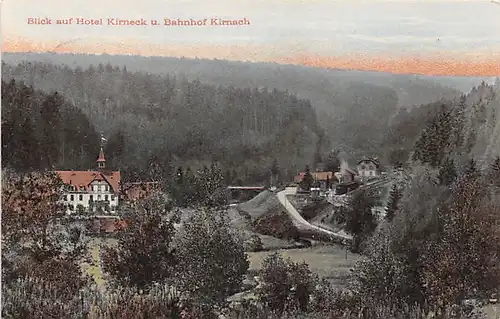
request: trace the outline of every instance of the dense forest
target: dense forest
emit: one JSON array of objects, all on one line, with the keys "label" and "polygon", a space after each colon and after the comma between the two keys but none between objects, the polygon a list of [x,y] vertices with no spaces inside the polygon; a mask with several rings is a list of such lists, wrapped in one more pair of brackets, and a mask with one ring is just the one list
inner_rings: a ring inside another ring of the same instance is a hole
[{"label": "dense forest", "polygon": [[[437,101],[441,99],[452,99],[460,96],[460,91],[454,88],[457,81],[462,84],[457,87],[471,87],[482,80],[452,78],[452,80],[412,75],[400,75],[375,72],[362,72],[347,70],[336,70],[270,63],[257,63],[199,59],[189,59],[166,57],[152,57],[82,54],[21,53],[17,54],[7,54],[1,59],[11,66],[27,61],[36,64],[41,62],[57,65],[66,65],[73,69],[80,67],[83,71],[91,66],[96,69],[99,64],[126,67],[130,73],[143,72],[155,75],[172,77],[227,87],[229,86],[244,90],[248,88],[267,88],[290,92],[299,99],[308,100],[317,114],[319,124],[326,134],[325,147],[342,151],[342,156],[349,161],[355,161],[364,156],[382,156],[378,148],[387,128],[387,122],[402,108],[408,108]],[[65,78],[49,69],[34,71],[29,75],[25,69],[8,67],[3,70],[3,77],[23,80],[28,84],[46,91],[57,90],[70,84],[65,82]],[[93,79],[94,83],[116,78],[105,77]]]},{"label": "dense forest", "polygon": [[81,111],[68,102],[58,93],[49,94],[38,91],[21,83],[12,80],[8,82],[2,82],[2,165],[11,167],[20,171],[27,171],[35,169],[86,169],[95,167],[95,160],[99,150],[99,136],[93,125]]},{"label": "dense forest", "polygon": [[[232,176],[247,182],[263,182],[268,180],[271,167],[276,161],[283,170],[282,175],[290,177],[313,160],[315,154],[322,149],[323,134],[316,122],[316,115],[309,102],[287,92],[262,88],[241,88],[203,84],[196,80],[129,71],[109,64],[84,69],[41,63],[22,63],[14,67],[3,63],[2,69],[5,80],[14,78],[29,85],[10,83],[5,90],[16,90],[16,94],[5,94],[3,98],[10,107],[3,108],[6,127],[14,127],[15,115],[13,110],[18,103],[30,104],[30,93],[19,91],[33,92],[32,83],[50,83],[64,98],[52,93],[53,99],[38,108],[31,110],[47,121],[58,121],[50,127],[62,134],[69,134],[77,139],[87,137],[87,131],[72,123],[67,116],[52,114],[59,104],[69,105],[61,109],[74,109],[72,116],[84,114],[95,130],[106,137],[105,153],[111,167],[122,170],[126,179],[150,179],[170,173],[181,164],[195,169],[213,162],[221,163],[224,170],[233,172]],[[65,139],[48,140],[44,137],[37,136],[54,149],[50,165],[69,167],[74,153],[73,144],[64,146]],[[7,130],[4,134],[11,134],[4,147],[14,147],[7,144],[22,140],[20,132]],[[73,131],[66,130],[59,125],[70,127]],[[94,151],[99,141],[94,139]],[[23,101],[19,102],[13,96],[18,96]],[[6,164],[11,162],[6,156]]]},{"label": "dense forest", "polygon": [[[173,172],[181,165],[196,169],[216,161],[221,163],[226,176],[251,183],[267,181],[271,166],[277,163],[281,176],[288,179],[308,164],[314,166],[315,162],[324,161],[329,150],[336,149],[344,159],[353,162],[364,156],[380,157],[384,164],[392,164],[396,158],[407,158],[422,127],[443,103],[449,106],[461,103],[458,92],[424,80],[415,78],[368,74],[366,82],[360,81],[362,75],[341,71],[329,72],[289,66],[280,67],[229,62],[164,58],[152,59],[138,58],[140,63],[125,66],[107,63],[89,64],[107,58],[112,61],[114,56],[56,55],[65,62],[74,59],[73,66],[24,61],[16,65],[2,63],[2,77],[6,82],[15,79],[47,93],[58,91],[68,105],[73,105],[85,115],[96,130],[107,138],[105,151],[111,166],[122,170],[126,179],[148,179]],[[62,151],[57,165],[67,167],[74,162],[69,154],[78,153],[81,159],[83,151]],[[477,101],[470,95],[464,105],[484,105],[486,100]],[[93,165],[86,161],[73,166],[78,167]],[[152,64],[165,72],[153,72]],[[121,62],[127,57],[115,57]],[[236,75],[230,70],[241,70]],[[377,79],[376,84],[368,80]]]},{"label": "dense forest", "polygon": [[[478,87],[473,87],[468,94],[464,94],[459,98],[451,100],[443,100],[410,109],[402,109],[392,120],[383,142],[387,147],[387,161],[392,164],[406,162],[412,152],[414,158],[435,167],[448,157],[452,158],[459,165],[464,166],[470,156],[475,158],[482,166],[486,166],[500,151],[500,123],[499,119],[500,107],[500,82],[497,78],[496,84],[490,85],[483,82]],[[433,151],[422,151],[422,149],[430,149],[432,145]]]}]

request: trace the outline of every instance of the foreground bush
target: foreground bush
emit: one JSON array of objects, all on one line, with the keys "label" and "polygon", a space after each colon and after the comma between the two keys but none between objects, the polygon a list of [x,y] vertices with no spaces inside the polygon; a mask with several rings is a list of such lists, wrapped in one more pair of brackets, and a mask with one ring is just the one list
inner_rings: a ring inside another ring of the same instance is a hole
[{"label": "foreground bush", "polygon": [[263,244],[261,239],[258,235],[252,234],[244,243],[245,250],[249,252],[257,252],[263,250]]},{"label": "foreground bush", "polygon": [[253,224],[254,230],[259,233],[265,235],[273,236],[281,239],[292,240],[297,240],[300,234],[298,230],[293,223],[288,215],[284,212],[280,212],[278,213],[273,213],[265,215],[256,220]]},{"label": "foreground bush", "polygon": [[133,290],[128,288],[109,292],[102,292],[91,287],[87,287],[81,290],[77,294],[69,295],[55,288],[50,282],[38,279],[24,278],[2,286],[2,318],[87,318],[91,319],[106,318],[128,318],[132,319],[155,318],[181,318],[181,313],[184,318],[196,317],[195,310],[187,305],[180,302],[175,292],[165,287],[156,287],[146,294],[138,294]]},{"label": "foreground bush", "polygon": [[82,310],[78,298],[72,298],[68,296],[67,292],[58,289],[58,285],[52,282],[40,279],[30,278],[18,279],[6,284],[2,284],[2,318],[71,318],[72,314],[82,314]]},{"label": "foreground bush", "polygon": [[294,263],[289,259],[285,260],[279,253],[273,253],[264,260],[261,273],[261,287],[258,294],[260,300],[265,306],[274,311],[281,313],[285,310],[289,310],[293,309],[303,311],[307,311],[311,293],[315,286],[316,278],[312,273],[306,263]]},{"label": "foreground bush", "polygon": [[245,302],[235,307],[229,311],[226,318],[249,319],[353,319],[486,319],[486,316],[478,309],[454,306],[447,308],[444,314],[438,315],[428,312],[418,306],[399,305],[390,307],[379,304],[374,304],[361,306],[361,304],[353,304],[352,301],[357,299],[355,296],[339,292],[331,296],[336,300],[331,304],[324,304],[324,309],[316,309],[312,308],[308,311],[302,311],[295,309],[282,312],[274,310],[259,302]]},{"label": "foreground bush", "polygon": [[249,265],[243,241],[231,228],[224,212],[213,209],[198,209],[183,225],[177,234],[175,240],[176,253],[178,257],[179,263],[177,268],[176,279],[177,286],[182,293],[188,296],[201,308],[210,310],[223,307],[228,297],[240,291],[242,287],[244,277],[248,270]]},{"label": "foreground bush", "polygon": [[103,268],[110,283],[119,286],[134,287],[138,290],[149,290],[155,283],[165,282],[172,277],[176,259],[171,243],[175,232],[174,225],[176,212],[172,212],[168,202],[163,194],[158,192],[132,206],[124,220],[128,226],[118,235],[118,245],[114,247],[103,247],[101,254]]}]

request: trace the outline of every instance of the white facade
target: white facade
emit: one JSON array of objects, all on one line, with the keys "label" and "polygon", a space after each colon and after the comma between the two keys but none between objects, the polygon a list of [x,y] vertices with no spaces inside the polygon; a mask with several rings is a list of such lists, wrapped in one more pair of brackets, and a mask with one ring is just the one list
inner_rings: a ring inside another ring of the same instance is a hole
[{"label": "white facade", "polygon": [[85,213],[95,213],[100,211],[98,207],[102,207],[103,213],[106,214],[115,214],[117,211],[117,207],[119,203],[119,198],[118,194],[115,194],[111,185],[104,181],[99,181],[95,180],[89,185],[86,190],[84,185],[77,187],[70,185],[65,185],[65,190],[62,197],[62,201],[66,208],[66,212],[69,214],[74,214],[79,213],[82,207]]},{"label": "white facade", "polygon": [[358,164],[357,168],[358,172],[361,177],[374,177],[378,176],[377,167],[377,166],[374,162],[367,160],[366,161],[362,161]]}]

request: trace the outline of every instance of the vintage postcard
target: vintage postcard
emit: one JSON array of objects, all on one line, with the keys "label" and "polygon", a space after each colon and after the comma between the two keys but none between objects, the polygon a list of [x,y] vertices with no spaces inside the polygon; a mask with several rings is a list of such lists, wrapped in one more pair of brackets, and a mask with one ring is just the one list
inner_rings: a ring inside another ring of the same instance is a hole
[{"label": "vintage postcard", "polygon": [[500,268],[500,2],[496,0],[210,0],[84,0],[3,0],[1,4],[2,264],[2,318],[275,318],[406,319],[499,318]]}]

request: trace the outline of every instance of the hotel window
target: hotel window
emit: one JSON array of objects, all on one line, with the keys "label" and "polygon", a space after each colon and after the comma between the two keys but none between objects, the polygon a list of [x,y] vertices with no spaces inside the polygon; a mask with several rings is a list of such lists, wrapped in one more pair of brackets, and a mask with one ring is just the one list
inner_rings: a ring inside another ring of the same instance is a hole
[{"label": "hotel window", "polygon": [[108,195],[105,195],[105,201],[108,201]]},{"label": "hotel window", "polygon": [[98,191],[101,192],[102,190],[102,185],[99,185],[98,187]]},{"label": "hotel window", "polygon": [[70,198],[71,201],[74,201],[74,195],[71,195]]},{"label": "hotel window", "polygon": [[93,195],[90,195],[89,197],[89,201],[93,201]]},{"label": "hotel window", "polygon": [[115,196],[113,195],[111,195],[111,201],[114,201],[115,200]]},{"label": "hotel window", "polygon": [[84,186],[80,186],[80,191],[85,191],[85,190]]},{"label": "hotel window", "polygon": [[64,195],[63,198],[64,201],[67,201],[67,195]]},{"label": "hotel window", "polygon": [[83,195],[80,194],[79,196],[79,200],[82,201],[83,199]]}]

